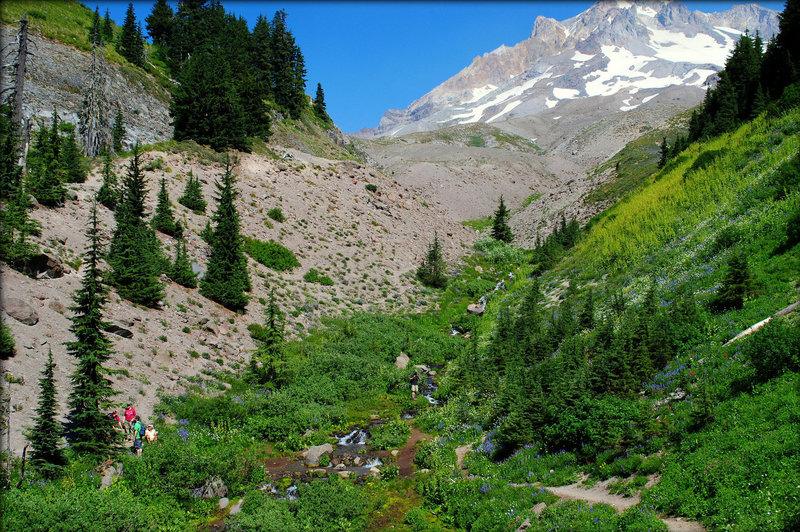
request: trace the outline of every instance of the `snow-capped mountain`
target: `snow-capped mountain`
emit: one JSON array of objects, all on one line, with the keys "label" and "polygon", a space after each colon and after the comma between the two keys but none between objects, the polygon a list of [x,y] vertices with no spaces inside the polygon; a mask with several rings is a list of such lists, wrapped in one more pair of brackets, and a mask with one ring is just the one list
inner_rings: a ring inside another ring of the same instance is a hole
[{"label": "snow-capped mountain", "polygon": [[535,20],[530,38],[512,47],[502,46],[473,60],[470,65],[403,110],[388,110],[377,128],[362,130],[357,136],[365,137],[404,134],[460,124],[495,123],[527,116],[558,113],[558,108],[569,100],[588,99],[595,105],[608,106],[609,98],[622,113],[645,105],[670,87],[686,87],[687,91],[677,96],[673,88],[668,96],[690,107],[700,102],[709,82],[723,66],[735,42],[744,31],[759,32],[765,41],[779,30],[777,12],[752,4],[738,5],[726,11],[708,14],[691,10],[679,1],[600,1],[581,14],[561,22],[540,16]]}]

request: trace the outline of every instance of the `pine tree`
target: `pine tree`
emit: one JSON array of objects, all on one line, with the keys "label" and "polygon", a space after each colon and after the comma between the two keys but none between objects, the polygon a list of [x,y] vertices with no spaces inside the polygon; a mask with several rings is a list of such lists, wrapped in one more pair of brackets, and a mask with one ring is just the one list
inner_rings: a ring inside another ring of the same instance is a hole
[{"label": "pine tree", "polygon": [[140,152],[137,143],[124,181],[120,202],[115,213],[116,225],[108,257],[108,262],[112,269],[109,280],[117,287],[120,296],[133,302],[154,308],[163,297],[163,287],[158,283],[163,261],[159,242],[153,229],[149,227],[145,220],[145,200],[147,193],[144,176],[141,171],[139,158]]},{"label": "pine tree", "polygon": [[180,83],[174,87],[169,112],[173,119],[175,140],[191,139],[220,151],[227,148],[233,148],[245,151],[250,150],[245,135],[247,127],[243,108],[233,85],[233,79],[229,63],[219,54],[202,51],[191,56],[183,65],[179,77]]},{"label": "pine tree", "polygon": [[289,107],[290,115],[295,120],[299,119],[303,110],[306,106],[307,100],[305,93],[305,78],[307,73],[302,52],[298,45],[292,46],[291,63],[291,98]]},{"label": "pine tree", "polygon": [[322,120],[326,122],[330,122],[330,118],[326,111],[326,106],[324,98],[324,93],[322,87],[320,83],[318,83],[316,93],[314,100],[313,110],[316,115]]},{"label": "pine tree", "polygon": [[64,455],[60,446],[63,428],[56,419],[56,391],[54,375],[55,363],[54,363],[51,349],[39,382],[40,393],[33,426],[26,435],[32,449],[30,461],[32,465],[45,476],[51,478],[56,476],[65,463]]},{"label": "pine tree", "polygon": [[68,400],[69,408],[67,437],[72,449],[79,454],[98,456],[108,454],[116,437],[111,419],[105,414],[110,405],[110,399],[114,393],[104,365],[111,356],[111,343],[104,332],[108,325],[102,318],[104,304],[106,300],[100,279],[99,262],[101,255],[101,247],[96,208],[92,207],[88,232],[89,246],[84,258],[85,268],[81,286],[74,295],[73,317],[70,329],[76,339],[66,343],[68,353],[77,359],[76,369],[71,378],[72,387]]},{"label": "pine tree", "polygon": [[270,295],[268,306],[265,310],[265,322],[256,338],[258,345],[251,358],[245,377],[248,382],[258,385],[265,385],[271,388],[277,387],[280,383],[282,370],[285,364],[285,359],[283,351],[284,341],[284,325],[283,316],[276,303],[273,289]]},{"label": "pine tree", "polygon": [[89,42],[94,45],[99,46],[103,46],[103,39],[101,27],[101,21],[99,11],[99,6],[96,6],[96,11],[95,9],[92,25],[89,32]]},{"label": "pine tree", "polygon": [[172,30],[174,13],[172,9],[165,0],[156,0],[154,4],[150,15],[145,18],[147,31],[154,44],[160,46],[165,46],[168,44]]},{"label": "pine tree", "polygon": [[512,242],[513,238],[513,234],[507,223],[507,220],[510,214],[505,205],[503,197],[501,194],[500,198],[499,205],[493,216],[492,233],[492,237],[497,240],[508,243]]},{"label": "pine tree", "polygon": [[113,172],[111,162],[111,155],[106,149],[103,155],[103,168],[102,173],[103,181],[96,197],[96,201],[111,210],[115,209],[120,196],[118,181],[116,174]]},{"label": "pine tree", "polygon": [[206,208],[207,203],[203,197],[201,185],[198,177],[193,176],[191,169],[187,175],[187,180],[183,195],[178,200],[178,202],[190,209],[198,213],[204,213]]},{"label": "pine tree", "polygon": [[16,355],[15,345],[15,341],[7,324],[0,319],[0,360],[7,360]]},{"label": "pine tree", "polygon": [[221,180],[216,183],[218,194],[216,198],[217,208],[213,216],[214,230],[211,245],[211,256],[208,263],[206,274],[200,282],[200,293],[226,307],[234,311],[244,310],[249,298],[244,294],[252,288],[247,270],[247,262],[243,252],[239,226],[239,217],[234,204],[236,193],[234,187],[235,180],[230,160],[228,160]]},{"label": "pine tree", "polygon": [[113,24],[110,17],[109,9],[107,9],[104,18],[102,27],[101,32],[103,39],[107,42],[113,42]]},{"label": "pine tree", "polygon": [[170,269],[169,276],[173,281],[182,286],[189,288],[193,288],[197,287],[197,275],[193,270],[187,254],[185,241],[180,241],[176,246],[176,254],[175,259]]},{"label": "pine tree", "polygon": [[446,267],[437,233],[435,233],[433,242],[429,247],[426,256],[417,271],[417,277],[427,286],[439,288],[444,288],[447,284],[446,271]]},{"label": "pine tree", "polygon": [[583,307],[579,316],[579,324],[582,329],[593,329],[595,322],[594,313],[595,309],[594,300],[594,294],[592,289],[589,289]]},{"label": "pine tree", "polygon": [[660,147],[660,158],[657,167],[660,169],[665,166],[668,159],[669,149],[667,141],[666,136],[665,136]]},{"label": "pine tree", "polygon": [[17,164],[19,152],[18,145],[18,128],[11,118],[11,106],[3,106],[0,110],[0,199],[6,198],[16,191],[22,180],[22,168]]},{"label": "pine tree", "polygon": [[32,256],[40,252],[37,244],[29,241],[29,237],[40,234],[41,224],[37,221],[30,218],[28,214],[29,206],[29,197],[25,189],[24,185],[20,184],[14,193],[8,200],[4,209],[0,210],[0,255],[6,263],[16,268],[22,268]]},{"label": "pine tree", "polygon": [[154,216],[151,223],[154,229],[170,236],[177,238],[181,238],[183,233],[183,228],[181,224],[175,220],[166,187],[164,177],[160,181],[160,188],[157,200],[157,204]]},{"label": "pine tree", "polygon": [[50,127],[42,126],[36,136],[36,140],[28,158],[30,170],[27,176],[28,190],[37,200],[41,204],[52,207],[62,205],[65,199],[66,191],[63,180],[63,172],[58,162],[61,149],[61,138],[58,132],[59,128],[58,114],[54,108]]},{"label": "pine tree", "polygon": [[722,282],[722,285],[715,296],[710,302],[711,309],[716,312],[721,312],[726,310],[741,309],[743,306],[745,298],[753,294],[755,287],[755,282],[749,270],[747,259],[743,252],[737,251],[732,253],[727,265],[727,270]]},{"label": "pine tree", "polygon": [[116,44],[116,49],[118,53],[130,62],[138,66],[143,66],[143,44],[141,40],[141,29],[137,24],[133,4],[129,2],[121,32]]},{"label": "pine tree", "polygon": [[114,120],[112,128],[112,148],[114,153],[120,153],[123,149],[123,143],[126,133],[124,122],[124,117],[120,108],[118,108]]},{"label": "pine tree", "polygon": [[66,182],[71,183],[81,183],[85,182],[87,176],[87,172],[82,163],[81,149],[78,143],[73,129],[67,136],[61,139],[61,146],[58,163],[61,172]]}]

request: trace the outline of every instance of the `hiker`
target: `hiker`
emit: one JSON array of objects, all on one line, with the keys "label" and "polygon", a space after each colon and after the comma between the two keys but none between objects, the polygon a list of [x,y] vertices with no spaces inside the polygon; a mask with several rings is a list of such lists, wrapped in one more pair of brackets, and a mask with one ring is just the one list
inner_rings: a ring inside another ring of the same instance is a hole
[{"label": "hiker", "polygon": [[145,438],[148,443],[152,443],[156,441],[158,432],[151,423],[150,423],[145,431]]},{"label": "hiker", "polygon": [[126,434],[131,435],[133,434],[133,424],[136,417],[136,411],[129,402],[125,411],[124,410],[125,426],[125,430]]},{"label": "hiker", "polygon": [[416,401],[416,395],[419,390],[419,376],[416,371],[411,375],[410,380],[412,395],[412,400]]},{"label": "hiker", "polygon": [[141,422],[140,416],[136,414],[135,418],[135,422],[133,426],[134,436],[134,441],[133,448],[139,457],[142,453],[142,448],[143,438],[145,431],[144,427]]},{"label": "hiker", "polygon": [[125,430],[123,426],[122,421],[119,415],[118,414],[117,410],[114,410],[109,416],[114,422],[115,424],[114,429],[117,430],[117,429],[124,432]]}]

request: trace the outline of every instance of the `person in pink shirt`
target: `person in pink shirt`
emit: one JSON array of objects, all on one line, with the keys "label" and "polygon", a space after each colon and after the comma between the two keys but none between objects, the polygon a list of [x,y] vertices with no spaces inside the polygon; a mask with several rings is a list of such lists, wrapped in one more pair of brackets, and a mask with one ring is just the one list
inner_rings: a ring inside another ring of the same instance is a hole
[{"label": "person in pink shirt", "polygon": [[133,434],[133,423],[136,415],[136,411],[129,402],[125,411],[124,410],[125,426],[125,430],[126,434]]}]

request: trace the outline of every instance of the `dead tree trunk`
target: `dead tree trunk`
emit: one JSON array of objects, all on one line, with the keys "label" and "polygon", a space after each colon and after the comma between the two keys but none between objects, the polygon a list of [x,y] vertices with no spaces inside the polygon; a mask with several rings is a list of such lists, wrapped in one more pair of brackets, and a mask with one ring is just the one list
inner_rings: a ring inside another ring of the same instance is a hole
[{"label": "dead tree trunk", "polygon": [[28,26],[27,13],[24,13],[20,21],[20,27],[18,35],[18,55],[15,67],[15,81],[12,108],[12,120],[16,127],[22,126],[22,120],[24,85],[26,74],[26,67],[28,51],[27,47],[28,43]]},{"label": "dead tree trunk", "polygon": [[107,78],[105,71],[102,49],[94,44],[88,75],[88,82],[83,104],[79,118],[79,123],[84,155],[88,157],[94,157],[100,154],[104,146],[109,145],[110,131],[105,102]]}]

